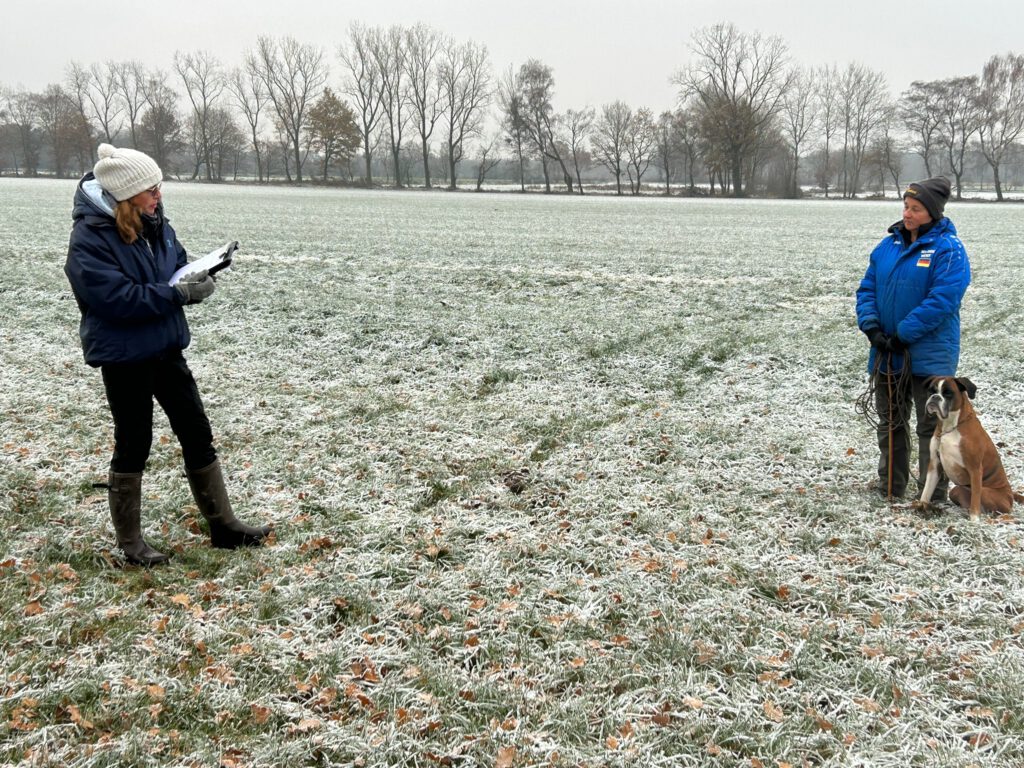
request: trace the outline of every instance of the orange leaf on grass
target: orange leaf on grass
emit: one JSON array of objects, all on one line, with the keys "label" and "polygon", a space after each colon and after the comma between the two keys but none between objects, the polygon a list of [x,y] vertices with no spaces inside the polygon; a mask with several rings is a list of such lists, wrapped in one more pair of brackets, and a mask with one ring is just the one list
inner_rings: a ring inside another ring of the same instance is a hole
[{"label": "orange leaf on grass", "polygon": [[764,712],[769,719],[775,722],[781,722],[786,718],[781,708],[776,704],[770,700],[766,700],[763,705]]}]

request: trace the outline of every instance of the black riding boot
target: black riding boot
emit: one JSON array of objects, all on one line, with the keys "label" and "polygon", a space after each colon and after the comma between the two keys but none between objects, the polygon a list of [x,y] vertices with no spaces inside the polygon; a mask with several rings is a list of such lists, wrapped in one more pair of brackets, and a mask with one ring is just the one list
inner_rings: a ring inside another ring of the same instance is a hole
[{"label": "black riding boot", "polygon": [[169,560],[169,556],[149,547],[141,535],[141,487],[142,473],[119,473],[111,471],[109,475],[108,498],[113,525],[118,545],[128,562],[147,567],[163,563]]},{"label": "black riding boot", "polygon": [[271,526],[254,527],[244,524],[234,516],[226,491],[219,461],[215,460],[212,464],[199,470],[187,472],[189,483],[198,508],[209,524],[212,547],[232,550],[239,547],[259,546],[271,531]]}]

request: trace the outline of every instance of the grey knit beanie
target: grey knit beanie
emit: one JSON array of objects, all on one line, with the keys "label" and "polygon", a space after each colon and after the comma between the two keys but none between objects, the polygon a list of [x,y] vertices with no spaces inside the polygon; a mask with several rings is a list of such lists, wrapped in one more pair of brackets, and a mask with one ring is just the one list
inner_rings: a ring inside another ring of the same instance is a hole
[{"label": "grey knit beanie", "polygon": [[904,194],[904,198],[911,197],[919,200],[928,212],[933,221],[937,221],[944,217],[944,207],[951,194],[951,184],[948,178],[940,176],[909,184]]},{"label": "grey knit beanie", "polygon": [[126,148],[118,148],[106,143],[101,143],[97,151],[99,159],[94,167],[94,175],[103,189],[112,195],[119,202],[129,199],[139,193],[156,185],[162,181],[163,173],[155,161],[147,155],[139,151]]}]

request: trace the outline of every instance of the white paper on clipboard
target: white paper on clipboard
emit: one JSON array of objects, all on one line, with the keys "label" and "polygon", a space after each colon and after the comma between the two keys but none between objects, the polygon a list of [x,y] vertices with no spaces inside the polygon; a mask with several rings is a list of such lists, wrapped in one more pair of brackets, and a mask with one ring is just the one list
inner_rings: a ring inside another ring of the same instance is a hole
[{"label": "white paper on clipboard", "polygon": [[230,241],[223,246],[212,251],[199,259],[191,262],[176,271],[171,277],[168,284],[173,287],[186,276],[205,270],[211,275],[231,265],[234,253],[238,248],[238,241]]}]

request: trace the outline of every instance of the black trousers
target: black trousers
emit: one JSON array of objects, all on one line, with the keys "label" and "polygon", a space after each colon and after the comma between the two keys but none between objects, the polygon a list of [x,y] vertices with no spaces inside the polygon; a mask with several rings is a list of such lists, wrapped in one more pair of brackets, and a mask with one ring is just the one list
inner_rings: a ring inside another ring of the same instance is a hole
[{"label": "black trousers", "polygon": [[[926,402],[931,393],[925,386],[926,377],[900,377],[878,372],[875,376],[875,403],[879,419],[877,433],[880,456],[878,467],[879,489],[884,495],[888,489],[890,461],[890,424],[892,435],[892,496],[903,497],[908,486],[911,448],[909,427],[911,406],[914,406],[919,454],[918,493],[924,488],[930,457],[930,442],[937,423],[937,416],[926,412],[925,408]],[[940,501],[946,498],[948,481],[940,466],[940,478],[931,500]]]},{"label": "black trousers", "polygon": [[182,448],[186,469],[197,470],[207,466],[217,459],[211,429],[194,378],[181,352],[176,352],[143,362],[105,365],[100,368],[113,420],[115,445],[110,468],[116,473],[134,473],[143,471],[151,449],[154,399],[161,406]]}]

